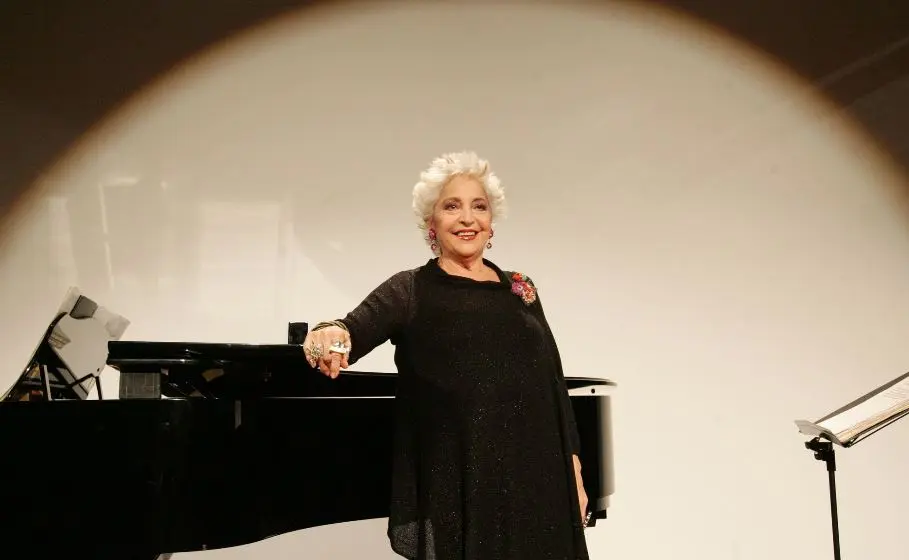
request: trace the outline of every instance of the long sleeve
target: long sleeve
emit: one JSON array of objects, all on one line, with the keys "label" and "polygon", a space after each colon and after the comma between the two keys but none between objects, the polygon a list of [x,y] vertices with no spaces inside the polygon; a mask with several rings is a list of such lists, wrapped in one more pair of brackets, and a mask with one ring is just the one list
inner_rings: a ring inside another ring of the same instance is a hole
[{"label": "long sleeve", "polygon": [[555,365],[558,396],[560,400],[560,407],[569,440],[570,447],[573,454],[578,455],[580,451],[581,443],[574,412],[571,404],[558,347],[545,315],[539,296],[539,292],[537,289],[537,298],[535,304],[541,322],[549,339],[552,355],[552,360]]},{"label": "long sleeve", "polygon": [[347,361],[351,365],[380,345],[389,340],[396,342],[409,318],[414,271],[402,271],[392,276],[377,287],[355,308],[348,313],[341,321],[347,327],[350,334],[352,349]]}]

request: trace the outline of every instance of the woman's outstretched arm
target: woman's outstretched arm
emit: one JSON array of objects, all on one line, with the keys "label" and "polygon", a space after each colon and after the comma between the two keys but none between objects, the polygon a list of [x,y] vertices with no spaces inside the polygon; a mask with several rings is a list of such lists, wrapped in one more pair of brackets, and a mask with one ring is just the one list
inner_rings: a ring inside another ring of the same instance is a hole
[{"label": "woman's outstretched arm", "polygon": [[[380,345],[388,340],[394,341],[408,321],[413,278],[413,271],[402,271],[392,276],[377,287],[358,305],[340,320],[322,322],[315,325],[304,340],[303,347],[310,364],[332,378]],[[332,346],[340,346],[346,347],[346,353],[331,350]]]}]

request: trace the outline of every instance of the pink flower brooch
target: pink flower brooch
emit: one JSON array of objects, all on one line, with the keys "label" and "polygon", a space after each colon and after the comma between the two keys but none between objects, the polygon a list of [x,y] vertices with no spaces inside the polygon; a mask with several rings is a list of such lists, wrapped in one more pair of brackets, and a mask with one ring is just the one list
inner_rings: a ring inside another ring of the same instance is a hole
[{"label": "pink flower brooch", "polygon": [[527,306],[536,301],[536,289],[526,275],[516,272],[512,274],[512,282],[511,289],[512,293],[519,296]]}]

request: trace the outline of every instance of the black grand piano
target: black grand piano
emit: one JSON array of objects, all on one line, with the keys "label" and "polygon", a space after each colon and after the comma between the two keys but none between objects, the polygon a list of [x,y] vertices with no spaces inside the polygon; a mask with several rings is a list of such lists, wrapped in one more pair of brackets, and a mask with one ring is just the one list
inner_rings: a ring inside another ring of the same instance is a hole
[{"label": "black grand piano", "polygon": [[[396,375],[371,372],[345,372],[333,381],[309,367],[299,346],[308,329],[305,323],[289,324],[287,344],[262,345],[185,342],[120,341],[103,329],[84,328],[84,321],[98,321],[102,309],[81,294],[54,319],[21,376],[0,401],[0,475],[4,483],[0,540],[20,558],[64,554],[97,559],[154,559],[174,553],[244,545],[289,532],[335,523],[387,517]],[[609,380],[569,377],[568,384],[582,442],[585,485],[593,514],[590,527],[605,517],[614,488]],[[104,399],[98,380],[105,364],[120,371],[119,399]]]}]

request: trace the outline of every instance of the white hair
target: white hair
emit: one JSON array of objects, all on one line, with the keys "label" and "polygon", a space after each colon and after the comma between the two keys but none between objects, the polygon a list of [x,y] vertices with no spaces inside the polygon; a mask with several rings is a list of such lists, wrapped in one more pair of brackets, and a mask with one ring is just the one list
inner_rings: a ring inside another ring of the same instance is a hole
[{"label": "white hair", "polygon": [[[472,150],[445,154],[434,159],[428,168],[420,173],[420,181],[414,186],[412,207],[417,219],[418,227],[425,232],[428,228],[428,222],[442,190],[456,176],[465,176],[477,180],[483,187],[489,200],[492,222],[505,217],[505,193],[498,177],[492,172],[488,161],[480,158]],[[431,243],[427,233],[424,237],[427,243]]]}]

